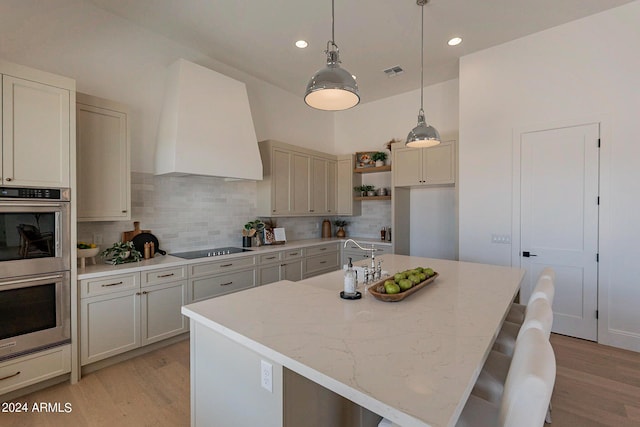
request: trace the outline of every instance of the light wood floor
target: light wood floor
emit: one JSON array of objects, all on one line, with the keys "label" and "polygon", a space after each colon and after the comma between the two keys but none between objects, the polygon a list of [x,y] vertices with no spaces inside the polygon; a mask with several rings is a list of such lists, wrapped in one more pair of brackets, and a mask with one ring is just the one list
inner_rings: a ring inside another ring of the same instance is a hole
[{"label": "light wood floor", "polygon": [[[71,402],[72,413],[52,414],[14,414],[0,413],[0,427],[30,426],[59,427],[78,426],[128,426],[189,426],[189,342],[183,341],[173,345],[87,375],[77,385],[61,384],[14,400],[31,404],[35,402]],[[554,334],[551,339],[557,362],[557,375],[553,398],[553,427],[610,427],[640,426],[640,354]]]}]

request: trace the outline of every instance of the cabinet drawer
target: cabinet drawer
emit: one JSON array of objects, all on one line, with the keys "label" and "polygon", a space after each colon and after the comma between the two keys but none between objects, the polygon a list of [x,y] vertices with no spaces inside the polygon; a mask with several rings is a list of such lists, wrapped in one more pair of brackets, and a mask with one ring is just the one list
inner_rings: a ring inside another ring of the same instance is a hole
[{"label": "cabinet drawer", "polygon": [[209,262],[191,265],[189,270],[191,278],[195,277],[199,277],[212,274],[220,273],[231,270],[254,266],[256,263],[256,256],[251,256],[249,257],[231,258],[226,260],[222,260],[214,262]]},{"label": "cabinet drawer", "polygon": [[328,244],[316,246],[305,248],[306,250],[306,255],[309,256],[317,255],[322,254],[333,251],[339,251],[339,243],[330,243],[332,244]]},{"label": "cabinet drawer", "polygon": [[301,248],[298,249],[285,251],[283,253],[283,259],[286,260],[301,258],[304,254],[304,250]]},{"label": "cabinet drawer", "polygon": [[192,302],[195,302],[237,291],[255,286],[256,280],[256,269],[249,269],[251,270],[240,271],[232,273],[188,280],[191,288]]},{"label": "cabinet drawer", "polygon": [[331,252],[326,254],[318,255],[313,257],[309,257],[305,259],[305,275],[313,274],[317,272],[328,270],[335,270],[339,268],[339,252]]},{"label": "cabinet drawer", "polygon": [[187,274],[186,266],[179,266],[175,267],[141,272],[141,283],[143,287],[157,284],[173,282],[186,279]]},{"label": "cabinet drawer", "polygon": [[84,279],[80,281],[80,294],[82,298],[114,292],[118,292],[126,290],[130,290],[139,288],[140,282],[140,273],[130,273],[132,274],[113,275],[106,277],[91,279]]},{"label": "cabinet drawer", "polygon": [[5,362],[0,365],[0,395],[21,388],[70,372],[70,345],[65,345]]},{"label": "cabinet drawer", "polygon": [[263,254],[259,256],[259,263],[262,264],[266,264],[282,260],[282,252],[273,252],[269,253]]}]

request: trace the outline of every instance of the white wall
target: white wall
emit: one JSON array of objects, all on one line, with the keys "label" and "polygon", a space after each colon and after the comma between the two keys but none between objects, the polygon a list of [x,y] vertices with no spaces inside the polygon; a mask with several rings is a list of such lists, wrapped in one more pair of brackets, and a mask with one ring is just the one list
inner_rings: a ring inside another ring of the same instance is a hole
[{"label": "white wall", "polygon": [[[416,126],[418,113],[420,106],[420,91],[416,90],[380,100],[360,105],[352,109],[335,113],[335,153],[344,154],[360,151],[382,150],[385,143],[393,138],[400,140],[404,140],[411,129]],[[427,122],[435,127],[443,136],[458,133],[458,80],[454,79],[445,82],[426,87],[424,93],[424,108]]]},{"label": "white wall", "polygon": [[234,69],[102,10],[83,0],[57,0],[53,3],[34,0],[7,0],[0,7],[0,57],[6,60],[70,77],[76,79],[78,91],[128,104],[131,108],[132,170],[138,172],[153,172],[156,135],[163,99],[166,67],[180,57],[210,68],[246,83],[258,140],[275,139],[311,148],[333,146],[333,118],[331,113],[320,112],[307,107],[301,96],[307,82],[301,82],[301,95],[297,96]]},{"label": "white wall", "polygon": [[[417,125],[417,116],[420,105],[420,91],[416,90],[362,105],[350,110],[336,113],[335,126],[335,151],[340,154],[361,151],[383,150],[384,144],[393,138],[404,141],[409,131]],[[456,188],[431,188],[429,189],[412,189],[410,193],[410,255],[450,259],[457,259],[457,231]],[[434,126],[443,136],[456,135],[458,131],[458,79],[448,81],[426,87],[424,93],[426,118],[428,123]],[[363,183],[391,187],[391,173],[384,176],[363,175]],[[376,202],[363,202],[362,210],[364,218]]]},{"label": "white wall", "polygon": [[490,243],[491,234],[510,234],[517,218],[512,218],[512,137],[514,130],[528,126],[565,122],[574,123],[595,118],[602,123],[599,292],[599,342],[640,351],[640,293],[638,263],[640,256],[638,219],[640,186],[640,170],[637,165],[640,154],[640,130],[638,123],[640,100],[638,81],[640,74],[640,40],[638,29],[640,18],[640,0],[627,5],[461,58],[460,70],[460,142],[459,146],[460,260],[519,266],[519,259],[512,259],[510,245]]}]

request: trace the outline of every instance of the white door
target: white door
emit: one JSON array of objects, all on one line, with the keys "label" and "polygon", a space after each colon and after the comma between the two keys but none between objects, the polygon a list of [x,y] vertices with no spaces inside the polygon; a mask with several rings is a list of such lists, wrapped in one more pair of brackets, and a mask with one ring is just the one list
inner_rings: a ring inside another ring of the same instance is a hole
[{"label": "white door", "polygon": [[521,167],[521,219],[520,253],[521,265],[528,272],[521,291],[522,300],[527,301],[540,271],[548,265],[556,271],[553,331],[562,334],[597,341],[598,229],[599,137],[599,124],[589,124],[578,126],[522,133],[520,137]]}]

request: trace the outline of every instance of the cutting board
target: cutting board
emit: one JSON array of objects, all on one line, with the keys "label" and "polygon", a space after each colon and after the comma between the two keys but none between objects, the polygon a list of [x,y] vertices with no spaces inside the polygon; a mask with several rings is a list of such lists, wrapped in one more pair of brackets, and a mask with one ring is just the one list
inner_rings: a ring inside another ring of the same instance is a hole
[{"label": "cutting board", "polygon": [[144,233],[149,233],[152,231],[148,230],[141,230],[140,227],[140,222],[135,220],[133,224],[135,229],[131,231],[127,231],[123,232],[122,237],[122,242],[126,242],[130,241],[136,236],[139,234]]}]

